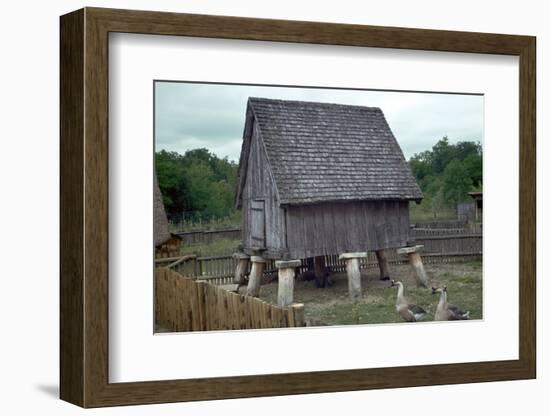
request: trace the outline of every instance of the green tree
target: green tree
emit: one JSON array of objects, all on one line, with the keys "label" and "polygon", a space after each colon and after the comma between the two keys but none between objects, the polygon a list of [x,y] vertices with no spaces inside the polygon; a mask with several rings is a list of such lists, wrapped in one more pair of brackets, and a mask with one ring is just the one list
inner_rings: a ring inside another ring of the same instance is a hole
[{"label": "green tree", "polygon": [[238,165],[226,158],[221,159],[207,149],[201,148],[187,151],[184,155],[174,152],[160,151],[155,154],[155,166],[158,180],[168,214],[180,214],[184,212],[196,219],[207,220],[229,216],[234,214],[234,198]]},{"label": "green tree", "polygon": [[481,153],[471,153],[462,161],[466,170],[473,183],[473,186],[478,187],[482,184],[482,157]]},{"label": "green tree", "polygon": [[185,181],[186,181],[188,185],[187,190],[190,203],[189,210],[196,211],[203,211],[208,212],[208,208],[212,197],[213,173],[207,162],[199,159],[194,159],[184,166]]},{"label": "green tree", "polygon": [[481,144],[478,142],[466,141],[462,141],[454,145],[454,158],[464,161],[468,156],[475,154],[476,155],[481,155],[482,151]]},{"label": "green tree", "polygon": [[424,200],[421,204],[425,213],[430,212],[435,218],[443,208],[452,208],[456,202],[466,198],[467,192],[477,189],[481,189],[482,181],[482,148],[480,142],[466,141],[461,141],[454,144],[449,143],[448,137],[443,137],[431,149],[416,154],[410,158],[409,163],[411,170],[424,194]]},{"label": "green tree", "polygon": [[432,151],[425,151],[418,154],[416,154],[410,159],[409,163],[414,176],[419,180],[421,180],[432,173]]},{"label": "green tree", "polygon": [[441,174],[449,163],[454,157],[455,153],[455,150],[453,146],[449,144],[448,138],[445,136],[434,145],[432,149],[432,154],[431,169],[434,174]]},{"label": "green tree", "polygon": [[184,163],[182,163],[182,156],[175,152],[168,152],[163,150],[155,154],[155,165],[157,178],[167,212],[181,211],[185,211],[190,204],[187,198],[188,193],[186,179],[184,173]]},{"label": "green tree", "polygon": [[458,159],[454,159],[445,167],[443,178],[443,193],[445,200],[454,204],[466,199],[467,196],[467,192],[471,190],[473,185],[472,181],[466,168],[462,162]]}]

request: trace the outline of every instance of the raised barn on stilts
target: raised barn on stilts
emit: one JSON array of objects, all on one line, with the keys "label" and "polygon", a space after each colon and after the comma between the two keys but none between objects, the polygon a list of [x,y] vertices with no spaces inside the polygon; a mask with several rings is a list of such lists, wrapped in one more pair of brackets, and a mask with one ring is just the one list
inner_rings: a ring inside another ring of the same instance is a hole
[{"label": "raised barn on stilts", "polygon": [[[338,254],[347,262],[350,296],[361,296],[361,283],[358,269],[358,259],[370,251],[376,252],[382,279],[389,278],[389,272],[384,250],[406,246],[409,236],[409,201],[419,202],[423,196],[381,109],[370,107],[311,102],[255,98],[248,99],[235,205],[243,211],[242,235],[243,255],[251,256],[252,264],[248,287],[249,294],[258,296],[260,275],[265,259],[278,259],[280,292],[292,290],[288,269],[295,267],[296,259],[315,258],[316,272],[322,274],[324,256]],[[279,300],[292,303],[292,294],[280,293]]]}]

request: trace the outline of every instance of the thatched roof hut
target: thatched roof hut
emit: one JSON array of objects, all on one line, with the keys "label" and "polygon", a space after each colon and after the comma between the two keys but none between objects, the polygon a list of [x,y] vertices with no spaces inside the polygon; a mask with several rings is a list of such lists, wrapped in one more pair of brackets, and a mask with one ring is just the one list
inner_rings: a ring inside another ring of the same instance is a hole
[{"label": "thatched roof hut", "polygon": [[161,192],[158,183],[157,178],[155,173],[154,178],[154,243],[156,248],[160,246],[171,238],[171,234],[169,230],[169,227],[164,205]]},{"label": "thatched roof hut", "polygon": [[249,254],[261,252],[266,258],[300,258],[357,251],[377,250],[405,245],[408,239],[409,223],[408,203],[412,200],[419,202],[423,197],[398,144],[380,108],[311,102],[249,98],[240,161],[236,205],[243,209],[243,250]]}]

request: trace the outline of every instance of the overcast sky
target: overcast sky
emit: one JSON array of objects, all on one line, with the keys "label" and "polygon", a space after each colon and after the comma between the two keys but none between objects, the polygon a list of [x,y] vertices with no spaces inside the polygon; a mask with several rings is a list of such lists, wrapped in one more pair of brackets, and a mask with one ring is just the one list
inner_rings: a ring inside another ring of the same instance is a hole
[{"label": "overcast sky", "polygon": [[407,159],[419,152],[430,149],[442,136],[447,136],[452,144],[458,141],[483,141],[483,97],[469,95],[397,92],[379,91],[360,91],[325,89],[212,84],[201,84],[174,82],[155,82],[155,146],[157,151],[163,149],[180,153],[197,148],[207,148],[219,157],[226,157],[238,163],[241,146],[247,100],[249,96],[371,106],[381,108]]}]

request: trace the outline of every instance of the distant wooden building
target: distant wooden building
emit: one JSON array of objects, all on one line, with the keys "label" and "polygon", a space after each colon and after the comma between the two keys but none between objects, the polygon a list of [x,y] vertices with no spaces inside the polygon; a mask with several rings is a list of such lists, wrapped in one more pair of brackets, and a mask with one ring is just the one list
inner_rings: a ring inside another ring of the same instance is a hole
[{"label": "distant wooden building", "polygon": [[154,213],[154,224],[153,228],[155,251],[155,258],[172,257],[179,255],[179,251],[181,244],[181,238],[169,232],[169,227],[161,192],[158,183],[157,178],[155,173],[154,178]]},{"label": "distant wooden building", "polygon": [[482,222],[483,214],[482,216],[483,202],[483,194],[480,190],[476,192],[469,192],[468,194],[473,198],[475,205],[475,221],[478,222]]},{"label": "distant wooden building", "polygon": [[461,221],[466,222],[473,221],[475,218],[476,205],[475,202],[469,202],[471,201],[465,202],[465,201],[456,203],[456,211],[457,219]]},{"label": "distant wooden building", "polygon": [[240,160],[236,206],[243,211],[243,252],[271,259],[296,259],[344,253],[374,251],[405,246],[409,237],[409,200],[419,202],[423,197],[398,144],[380,108],[310,102],[249,98]]}]

